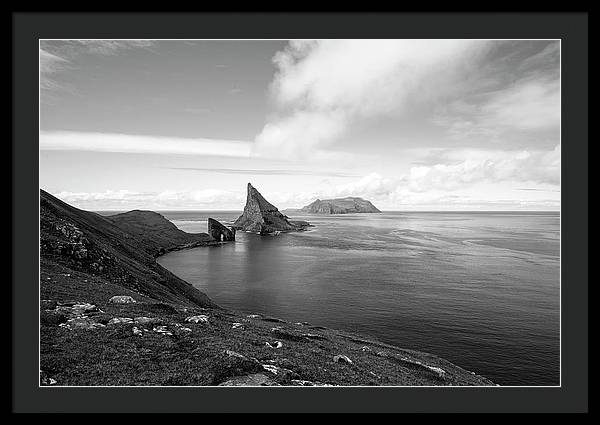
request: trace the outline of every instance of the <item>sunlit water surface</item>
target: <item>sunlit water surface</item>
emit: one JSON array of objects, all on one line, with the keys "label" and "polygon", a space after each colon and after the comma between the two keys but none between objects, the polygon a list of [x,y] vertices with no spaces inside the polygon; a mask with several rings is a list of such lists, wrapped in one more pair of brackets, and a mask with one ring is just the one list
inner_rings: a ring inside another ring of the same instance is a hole
[{"label": "sunlit water surface", "polygon": [[[159,263],[203,291],[221,306],[250,313],[262,313],[293,321],[304,321],[333,328],[359,332],[402,347],[431,352],[503,385],[559,385],[559,330],[560,270],[559,213],[388,212],[381,214],[363,214],[328,216],[293,216],[315,224],[309,231],[268,236],[238,232],[236,242],[175,252],[159,257]],[[179,227],[188,232],[205,232],[207,217],[231,224],[240,212],[197,212],[162,212]]]}]

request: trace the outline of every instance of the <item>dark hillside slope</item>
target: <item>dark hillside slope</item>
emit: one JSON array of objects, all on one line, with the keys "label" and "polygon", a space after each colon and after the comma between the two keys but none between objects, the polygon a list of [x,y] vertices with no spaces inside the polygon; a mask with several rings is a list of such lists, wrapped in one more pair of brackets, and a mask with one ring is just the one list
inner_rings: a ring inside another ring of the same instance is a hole
[{"label": "dark hillside slope", "polygon": [[[175,248],[176,244],[194,246],[208,243],[210,238],[205,234],[187,234],[177,229],[174,225],[170,235],[166,225],[160,226],[156,224],[160,222],[155,216],[153,221],[154,227],[160,229],[157,235],[151,226],[146,227],[130,225],[124,217],[113,219],[75,208],[40,190],[40,253],[43,260],[41,265],[55,263],[76,271],[89,274],[156,300],[203,306],[214,306],[207,296],[156,263],[155,257],[160,249],[167,251]],[[172,224],[160,216],[166,222]]]},{"label": "dark hillside slope", "polygon": [[204,233],[191,234],[178,229],[175,225],[160,214],[152,211],[133,210],[128,212],[113,215],[105,217],[123,230],[139,239],[144,240],[144,249],[153,256],[157,256],[174,249],[189,247],[195,244],[201,245],[212,240],[208,234]]}]

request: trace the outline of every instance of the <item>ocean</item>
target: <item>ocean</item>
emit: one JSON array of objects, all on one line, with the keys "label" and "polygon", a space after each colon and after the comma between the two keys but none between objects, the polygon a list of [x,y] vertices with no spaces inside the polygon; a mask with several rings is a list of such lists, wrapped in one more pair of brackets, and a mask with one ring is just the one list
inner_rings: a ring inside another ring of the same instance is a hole
[{"label": "ocean", "polygon": [[[317,325],[360,333],[398,346],[432,353],[486,377],[501,385],[560,385],[560,216],[558,212],[386,212],[381,214],[359,214],[328,216],[289,215],[294,219],[310,221],[314,226],[303,232],[266,236],[238,232],[235,242],[174,252],[159,258],[159,263],[205,293],[220,306],[249,313],[262,313],[295,322],[305,321]],[[206,218],[212,217],[226,224],[233,222],[241,212],[222,211],[170,212],[161,213],[183,230],[190,232],[206,232]]]}]

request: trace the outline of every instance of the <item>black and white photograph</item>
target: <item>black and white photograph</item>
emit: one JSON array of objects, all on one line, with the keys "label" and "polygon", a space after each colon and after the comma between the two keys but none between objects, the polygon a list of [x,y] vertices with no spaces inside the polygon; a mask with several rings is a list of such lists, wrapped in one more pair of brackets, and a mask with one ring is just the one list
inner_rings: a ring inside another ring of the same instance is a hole
[{"label": "black and white photograph", "polygon": [[40,384],[52,386],[556,386],[560,384],[561,40],[382,39],[254,40],[51,40],[40,40]]},{"label": "black and white photograph", "polygon": [[13,12],[12,22],[12,189],[12,400],[12,413],[588,413],[588,263],[588,119],[588,15],[584,12],[206,12]]}]

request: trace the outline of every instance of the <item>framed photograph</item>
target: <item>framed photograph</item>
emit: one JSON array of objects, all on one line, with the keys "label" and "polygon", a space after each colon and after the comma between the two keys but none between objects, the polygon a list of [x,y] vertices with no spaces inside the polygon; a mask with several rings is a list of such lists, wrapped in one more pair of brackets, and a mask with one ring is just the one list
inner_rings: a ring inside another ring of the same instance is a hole
[{"label": "framed photograph", "polygon": [[208,14],[13,14],[13,57],[13,411],[30,412],[587,412],[587,118],[587,13],[468,13]]}]

